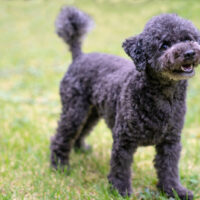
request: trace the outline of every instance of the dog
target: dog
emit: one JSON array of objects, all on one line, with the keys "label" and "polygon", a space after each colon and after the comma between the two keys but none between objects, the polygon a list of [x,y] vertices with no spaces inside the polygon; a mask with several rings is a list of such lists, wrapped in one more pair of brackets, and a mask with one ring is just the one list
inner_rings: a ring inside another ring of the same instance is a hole
[{"label": "dog", "polygon": [[153,17],[145,26],[143,32],[135,36],[126,39],[122,45],[125,51],[132,60],[122,58],[117,56],[100,53],[94,53],[84,54],[81,49],[81,45],[84,37],[90,28],[93,22],[89,16],[83,12],[73,7],[64,7],[61,11],[56,21],[56,29],[57,33],[68,45],[72,54],[72,62],[62,80],[60,86],[60,92],[62,107],[62,111],[55,136],[51,139],[51,165],[56,169],[69,166],[69,155],[72,148],[86,150],[91,148],[85,144],[84,139],[96,124],[100,118],[104,118],[105,122],[112,131],[113,141],[112,152],[110,166],[110,172],[108,176],[109,183],[123,196],[130,196],[132,192],[131,181],[131,164],[133,160],[133,154],[139,146],[155,145],[156,153],[154,163],[158,178],[158,187],[170,197],[174,197],[174,190],[182,200],[188,199],[193,200],[193,193],[181,185],[178,169],[178,165],[181,149],[181,133],[184,123],[184,118],[186,110],[186,92],[188,79],[194,76],[196,68],[200,62],[200,31],[189,21],[182,18],[175,14],[163,14]]}]

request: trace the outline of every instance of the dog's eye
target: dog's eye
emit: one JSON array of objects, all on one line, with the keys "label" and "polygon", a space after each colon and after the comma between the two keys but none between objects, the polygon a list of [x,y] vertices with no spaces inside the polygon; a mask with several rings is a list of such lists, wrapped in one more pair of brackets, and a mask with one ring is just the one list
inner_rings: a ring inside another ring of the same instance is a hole
[{"label": "dog's eye", "polygon": [[188,36],[184,37],[181,41],[186,42],[193,41],[191,40],[193,39]]},{"label": "dog's eye", "polygon": [[167,50],[165,49],[169,48],[169,44],[165,42],[165,44],[164,42],[161,46],[161,50]]}]

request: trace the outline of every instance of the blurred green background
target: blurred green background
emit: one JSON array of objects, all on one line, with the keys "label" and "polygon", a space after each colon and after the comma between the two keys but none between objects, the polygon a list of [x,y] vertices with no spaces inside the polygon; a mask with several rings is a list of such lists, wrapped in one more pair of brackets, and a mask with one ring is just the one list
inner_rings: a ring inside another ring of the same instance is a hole
[{"label": "blurred green background", "polygon": [[[124,39],[141,31],[149,18],[160,13],[176,13],[185,18],[192,20],[195,25],[200,29],[200,4],[198,0],[106,0],[28,0],[24,1],[12,0],[0,0],[0,199],[34,199],[99,200],[122,199],[118,194],[110,192],[106,177],[109,170],[109,162],[112,140],[110,132],[102,120],[97,126],[87,140],[93,147],[93,152],[86,155],[71,153],[71,172],[70,176],[52,172],[49,167],[49,138],[54,134],[60,110],[60,104],[58,92],[59,83],[71,60],[71,56],[65,45],[56,35],[54,29],[54,21],[62,5],[74,5],[90,14],[94,19],[96,26],[86,39],[83,48],[85,52],[96,51],[110,53],[126,57],[121,46]],[[200,74],[200,69],[198,69],[195,76],[190,82],[187,99],[188,109],[182,140],[183,146],[182,156],[180,164],[180,173],[182,184],[195,192],[195,199],[200,200],[200,84],[199,80]],[[154,157],[154,147],[139,148],[136,154],[133,166],[133,179],[134,195],[129,199],[168,199],[163,195],[156,190],[156,176],[152,161]]]}]

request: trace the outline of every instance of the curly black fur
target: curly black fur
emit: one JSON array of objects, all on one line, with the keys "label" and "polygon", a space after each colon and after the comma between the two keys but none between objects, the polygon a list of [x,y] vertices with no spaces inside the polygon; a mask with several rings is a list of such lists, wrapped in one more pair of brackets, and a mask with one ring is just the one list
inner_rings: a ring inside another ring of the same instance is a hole
[{"label": "curly black fur", "polygon": [[57,32],[70,46],[73,54],[79,55],[73,57],[74,59],[67,72],[61,82],[60,88],[60,92],[62,104],[62,111],[56,134],[52,139],[51,144],[51,163],[53,167],[63,167],[69,164],[69,153],[73,146],[80,148],[85,148],[84,138],[91,130],[100,118],[104,118],[108,126],[112,130],[113,142],[110,173],[109,172],[108,179],[112,186],[118,190],[120,194],[124,196],[132,194],[131,181],[131,166],[133,154],[139,146],[154,145],[157,153],[154,161],[159,181],[157,186],[170,196],[174,196],[173,191],[174,189],[181,199],[193,199],[193,194],[181,185],[178,170],[178,164],[181,148],[181,133],[184,123],[184,117],[186,110],[186,97],[187,79],[194,75],[194,68],[200,63],[200,47],[198,43],[200,36],[199,32],[191,22],[172,14],[165,14],[154,17],[148,22],[142,33],[126,40],[123,44],[126,53],[133,59],[134,63],[126,59],[117,56],[98,53],[83,54],[80,50],[80,39],[85,32],[88,22],[88,16],[79,11],[74,8],[64,8],[61,13],[57,21]]},{"label": "curly black fur", "polygon": [[61,11],[58,17],[57,17],[55,25],[57,34],[68,44],[72,53],[72,55],[73,59],[74,59],[82,53],[81,50],[81,43],[85,34],[89,31],[93,24],[93,22],[91,18],[86,14],[79,10],[73,7],[64,7]]}]

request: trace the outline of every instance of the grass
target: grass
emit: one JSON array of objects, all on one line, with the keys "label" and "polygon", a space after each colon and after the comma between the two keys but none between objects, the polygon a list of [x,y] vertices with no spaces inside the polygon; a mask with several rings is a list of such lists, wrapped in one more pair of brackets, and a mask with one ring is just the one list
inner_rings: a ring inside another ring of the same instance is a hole
[{"label": "grass", "polygon": [[[61,40],[54,34],[54,20],[60,8],[63,4],[75,5],[89,13],[93,16],[97,25],[93,32],[89,35],[84,44],[84,52],[98,51],[116,54],[122,56],[126,56],[121,47],[122,40],[132,35],[139,33],[148,19],[157,14],[164,12],[174,12],[193,21],[196,26],[200,28],[200,5],[198,0],[187,1],[173,0],[166,1],[152,0],[86,0],[82,1],[64,0],[57,1],[49,0],[12,1],[0,0],[0,27],[1,31],[0,42],[0,130],[0,199],[6,200],[15,199],[39,199],[94,200],[118,200],[123,199],[116,193],[110,193],[106,177],[109,170],[109,162],[112,139],[110,132],[102,120],[87,140],[93,147],[93,152],[87,155],[71,153],[71,176],[49,170],[49,139],[55,131],[60,109],[58,90],[59,82],[70,61],[70,56]],[[199,82],[200,70],[198,68],[196,77],[191,80],[187,97],[188,109],[182,141],[183,147],[180,169],[181,183],[194,192],[196,200],[200,199],[200,99],[200,86]],[[154,152],[153,147],[139,148],[136,154],[133,166],[133,181],[134,195],[131,199],[144,199],[148,200],[155,199],[162,200],[167,199],[164,195],[159,193],[156,188],[156,175],[152,163]]]}]

